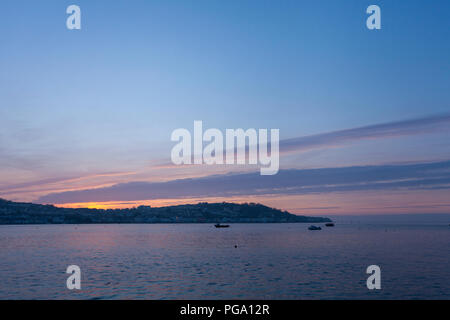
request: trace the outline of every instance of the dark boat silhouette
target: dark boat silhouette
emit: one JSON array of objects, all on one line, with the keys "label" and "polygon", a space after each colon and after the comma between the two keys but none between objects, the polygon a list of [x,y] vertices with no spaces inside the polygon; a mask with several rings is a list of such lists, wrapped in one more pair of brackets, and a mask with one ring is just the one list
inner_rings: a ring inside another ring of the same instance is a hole
[{"label": "dark boat silhouette", "polygon": [[317,227],[317,226],[312,225],[307,229],[310,230],[322,230],[322,228],[321,227]]},{"label": "dark boat silhouette", "polygon": [[215,228],[228,228],[229,226],[230,225],[223,224],[217,223],[219,224],[215,224]]},{"label": "dark boat silhouette", "polygon": [[326,223],[325,226],[328,227],[333,227],[336,225],[333,223]]}]

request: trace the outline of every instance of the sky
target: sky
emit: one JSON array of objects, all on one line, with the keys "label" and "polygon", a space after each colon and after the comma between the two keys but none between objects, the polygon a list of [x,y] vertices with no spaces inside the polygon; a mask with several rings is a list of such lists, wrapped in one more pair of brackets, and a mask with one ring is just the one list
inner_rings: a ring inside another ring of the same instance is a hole
[{"label": "sky", "polygon": [[[297,1],[232,0],[112,1],[35,1],[2,1],[0,23],[0,197],[10,200],[49,203],[71,207],[128,207],[142,204],[159,205],[213,201],[259,202],[299,214],[450,213],[450,138],[450,3],[446,1]],[[170,159],[172,131],[178,128],[193,129],[194,120],[202,120],[205,128],[276,128],[280,130],[280,172],[275,177],[261,177],[256,166],[173,166]],[[68,30],[66,9],[71,3],[81,7],[81,30]],[[366,9],[371,3],[381,7],[381,30],[368,30]]]}]

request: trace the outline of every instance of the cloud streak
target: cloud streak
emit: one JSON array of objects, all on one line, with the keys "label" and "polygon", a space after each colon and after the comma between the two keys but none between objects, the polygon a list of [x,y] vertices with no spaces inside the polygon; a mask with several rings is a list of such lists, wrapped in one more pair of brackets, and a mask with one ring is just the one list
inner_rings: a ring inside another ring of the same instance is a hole
[{"label": "cloud streak", "polygon": [[215,197],[250,196],[275,194],[292,195],[319,194],[323,193],[386,190],[417,190],[450,189],[450,160],[441,162],[399,165],[365,166],[357,166],[338,168],[304,169],[281,170],[276,176],[262,176],[257,173],[250,173],[215,175],[201,178],[182,179],[165,182],[150,183],[146,182],[133,182],[115,185],[110,187],[87,190],[50,194],[37,199],[41,203],[53,203],[57,204],[87,202],[122,201],[130,201],[160,199]]},{"label": "cloud streak", "polygon": [[[450,131],[450,114],[441,114],[432,116],[400,121],[396,121],[335,131],[312,135],[280,140],[279,145],[279,152],[282,155],[306,152],[317,149],[324,149],[340,147],[348,143],[366,140],[385,139],[439,132]],[[156,169],[164,169],[176,167],[192,167],[196,165],[175,165],[172,163],[162,163],[153,167]],[[236,147],[233,152],[236,153]],[[246,152],[248,157],[248,148]]]},{"label": "cloud streak", "polygon": [[390,138],[436,132],[450,129],[450,115],[447,114],[402,121],[391,122],[373,125],[354,128],[301,137],[284,140],[280,141],[280,152],[287,153],[308,151],[313,149],[334,147],[339,146],[345,143],[362,140],[386,138]]}]

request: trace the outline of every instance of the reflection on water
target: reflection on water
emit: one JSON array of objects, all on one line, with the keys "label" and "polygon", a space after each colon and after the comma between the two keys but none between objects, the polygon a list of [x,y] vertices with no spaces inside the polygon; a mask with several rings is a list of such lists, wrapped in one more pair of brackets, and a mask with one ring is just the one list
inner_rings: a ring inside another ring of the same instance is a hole
[{"label": "reflection on water", "polygon": [[[84,225],[0,226],[0,299],[349,299],[450,298],[449,264],[450,232],[448,224],[409,225],[399,224],[339,223],[333,228],[325,228],[321,231],[308,231],[305,224],[234,224],[228,229],[217,229],[208,224],[166,225]],[[372,264],[380,265],[382,272],[382,291],[369,291],[366,287],[366,267]],[[77,292],[66,289],[66,267],[73,264],[80,266],[82,273],[82,290]]]}]

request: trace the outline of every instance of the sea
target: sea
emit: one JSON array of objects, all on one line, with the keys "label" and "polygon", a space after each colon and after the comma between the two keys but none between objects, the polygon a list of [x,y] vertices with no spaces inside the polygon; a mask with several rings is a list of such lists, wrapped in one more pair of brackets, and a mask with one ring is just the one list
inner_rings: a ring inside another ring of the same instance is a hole
[{"label": "sea", "polygon": [[[249,299],[450,299],[450,215],[360,216],[332,217],[336,227],[325,227],[322,223],[320,231],[308,231],[309,224],[231,224],[229,228],[217,229],[211,224],[138,224],[82,225],[44,225],[0,226],[0,299]],[[80,290],[67,288],[67,279],[72,275],[65,272],[71,264],[80,267]],[[380,289],[369,289],[367,268],[373,265],[380,267]]]}]

